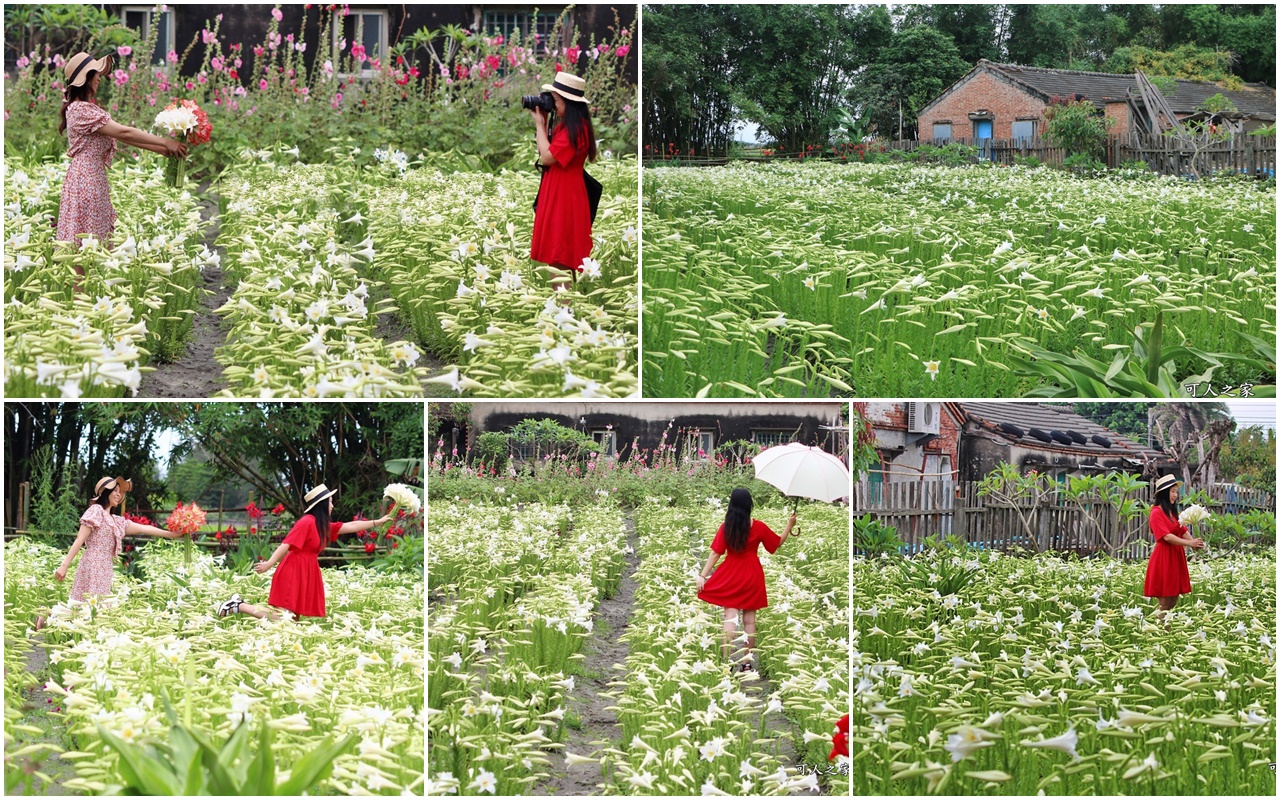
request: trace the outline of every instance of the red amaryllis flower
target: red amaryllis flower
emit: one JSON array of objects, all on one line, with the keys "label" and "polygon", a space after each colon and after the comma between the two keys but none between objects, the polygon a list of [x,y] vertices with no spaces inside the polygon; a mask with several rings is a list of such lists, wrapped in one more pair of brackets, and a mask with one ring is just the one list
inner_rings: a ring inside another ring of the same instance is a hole
[{"label": "red amaryllis flower", "polygon": [[376,545],[372,542],[365,543],[365,553],[373,553],[376,549]]},{"label": "red amaryllis flower", "polygon": [[285,511],[285,507],[281,504],[277,504],[272,510],[271,513],[277,515],[281,514]]},{"label": "red amaryllis flower", "polygon": [[251,501],[246,507],[246,513],[250,518],[255,520],[261,518],[265,513]]},{"label": "red amaryllis flower", "polygon": [[834,759],[839,755],[850,756],[848,737],[850,722],[848,713],[840,719],[836,725],[836,732],[833,736],[833,748],[829,756],[829,761]]}]

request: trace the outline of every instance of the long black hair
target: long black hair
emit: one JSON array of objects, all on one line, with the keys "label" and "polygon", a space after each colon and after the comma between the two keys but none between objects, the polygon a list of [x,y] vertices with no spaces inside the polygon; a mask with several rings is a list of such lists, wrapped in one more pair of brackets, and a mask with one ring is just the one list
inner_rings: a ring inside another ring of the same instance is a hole
[{"label": "long black hair", "polygon": [[329,502],[330,498],[327,497],[320,501],[307,513],[313,516],[314,521],[321,545],[322,550],[330,543],[330,524]]},{"label": "long black hair", "polygon": [[565,126],[570,144],[576,149],[579,145],[580,138],[585,130],[588,143],[588,160],[595,162],[597,158],[597,151],[596,138],[587,103],[565,99],[565,112],[562,119],[556,123]]},{"label": "long black hair", "polygon": [[1180,513],[1178,504],[1171,501],[1170,496],[1171,492],[1177,488],[1177,484],[1162,491],[1157,495],[1156,500],[1157,505],[1161,508],[1170,519],[1177,522]]},{"label": "long black hair", "polygon": [[[93,77],[98,71],[90,69],[85,74],[85,80],[80,86],[68,86],[65,90],[65,98],[60,111],[60,120],[57,132],[61,135],[66,132],[67,124],[66,116],[68,107],[73,102],[78,101],[95,102],[91,98],[91,92],[90,85]],[[112,65],[109,61],[107,67],[108,71]]]},{"label": "long black hair", "polygon": [[724,539],[727,549],[733,552],[742,552],[746,547],[750,531],[752,518],[753,500],[749,491],[744,488],[736,488],[731,494],[723,525]]}]

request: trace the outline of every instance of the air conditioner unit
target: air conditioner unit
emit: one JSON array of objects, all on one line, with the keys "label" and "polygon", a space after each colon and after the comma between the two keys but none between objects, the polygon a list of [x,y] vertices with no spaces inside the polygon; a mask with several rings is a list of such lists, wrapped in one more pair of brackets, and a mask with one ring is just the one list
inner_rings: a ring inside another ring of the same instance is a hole
[{"label": "air conditioner unit", "polygon": [[940,402],[911,402],[907,404],[907,428],[909,433],[938,434],[940,430]]}]

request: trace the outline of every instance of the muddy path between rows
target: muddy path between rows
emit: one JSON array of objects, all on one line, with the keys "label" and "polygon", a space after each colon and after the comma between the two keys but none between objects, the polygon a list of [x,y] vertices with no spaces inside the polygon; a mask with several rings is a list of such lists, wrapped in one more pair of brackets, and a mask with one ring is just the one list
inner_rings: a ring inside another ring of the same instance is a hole
[{"label": "muddy path between rows", "polygon": [[[173,362],[153,363],[154,370],[143,375],[138,397],[208,399],[228,387],[222,378],[223,366],[216,359],[216,350],[227,342],[228,332],[215,310],[226,304],[234,290],[221,266],[206,266],[201,272],[203,297],[187,339],[184,354]],[[202,243],[222,258],[226,257],[225,249],[216,243],[220,234],[220,196],[206,185],[200,188],[208,197],[200,200],[202,218],[212,223],[205,228]],[[410,326],[393,313],[377,316],[374,334],[388,342],[403,341],[416,342]],[[427,368],[428,379],[445,373],[445,362],[424,352],[417,366]],[[448,398],[456,395],[449,387],[436,383],[422,383],[424,397]]]},{"label": "muddy path between rows", "polygon": [[599,694],[609,690],[608,682],[625,678],[625,670],[615,669],[614,665],[625,666],[630,647],[623,637],[630,623],[636,587],[635,574],[639,563],[637,538],[634,517],[628,516],[625,522],[629,547],[619,589],[616,594],[602,601],[597,609],[593,631],[584,648],[586,657],[567,706],[567,712],[581,719],[580,727],[565,726],[564,749],[549,753],[551,778],[530,791],[535,795],[572,796],[600,795],[604,781],[599,762],[566,765],[563,752],[590,757],[598,749],[611,746],[621,733],[615,712],[607,709],[616,701]]},{"label": "muddy path between rows", "polygon": [[[201,307],[197,313],[182,357],[172,362],[155,364],[156,370],[145,374],[138,393],[139,397],[168,398],[210,398],[226,386],[221,379],[222,367],[215,359],[215,352],[227,339],[215,310],[226,303],[231,294],[221,266],[206,266],[201,272],[204,294]],[[218,196],[210,193],[209,198],[200,200],[203,218],[212,222],[205,230],[203,242],[210,250],[225,258],[225,251],[216,245],[220,229]]]},{"label": "muddy path between rows", "polygon": [[[49,743],[60,747],[64,746],[65,727],[60,717],[54,715],[60,710],[61,696],[44,690],[44,681],[48,675],[49,655],[39,634],[31,639],[32,650],[26,654],[26,670],[36,677],[34,684],[22,691],[20,705],[24,713],[18,724],[41,728],[44,732],[41,736],[18,731],[12,750],[34,743]],[[15,794],[20,792],[34,796],[60,796],[81,794],[63,787],[63,782],[76,777],[73,765],[56,754],[39,753],[22,756],[16,759],[16,765],[31,783],[29,787],[24,784],[15,788]],[[52,782],[44,782],[36,772],[49,776]]]}]

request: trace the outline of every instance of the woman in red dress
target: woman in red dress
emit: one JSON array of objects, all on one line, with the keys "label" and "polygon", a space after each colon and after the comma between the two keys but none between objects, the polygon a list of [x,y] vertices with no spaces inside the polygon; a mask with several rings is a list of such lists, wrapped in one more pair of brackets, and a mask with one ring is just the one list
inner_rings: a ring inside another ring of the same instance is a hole
[{"label": "woman in red dress", "polygon": [[[758,548],[761,544],[773,554],[790,535],[796,519],[793,511],[780,538],[765,523],[751,518],[753,500],[748,490],[740,487],[732,492],[723,524],[719,528],[711,546],[712,552],[698,578],[698,599],[724,608],[724,638],[722,653],[725,659],[729,659],[729,644],[735,636],[735,618],[740,609],[742,613],[742,624],[747,636],[747,653],[741,664],[742,671],[750,670],[756,639],[756,611],[768,605],[763,569],[758,557]],[[725,558],[723,566],[708,577],[721,557]]]},{"label": "woman in red dress", "polygon": [[558,268],[574,271],[575,278],[592,249],[591,214],[583,168],[587,160],[596,161],[597,149],[583,78],[560,71],[552,84],[543,85],[544,91],[552,94],[555,106],[555,124],[548,133],[548,116],[540,109],[530,109],[535,123],[538,153],[543,169],[533,228],[530,258]]},{"label": "woman in red dress", "polygon": [[1184,547],[1199,549],[1205,547],[1202,539],[1186,536],[1188,529],[1179,523],[1178,491],[1181,484],[1173,475],[1166,475],[1155,481],[1156,501],[1150,512],[1149,525],[1156,542],[1149,561],[1144,587],[1144,596],[1157,598],[1161,611],[1172,611],[1180,595],[1190,593],[1191,589]]},{"label": "woman in red dress", "polygon": [[296,617],[325,617],[325,592],[317,555],[340,535],[364,531],[386,523],[391,519],[390,514],[378,519],[342,523],[329,521],[333,506],[332,497],[336,492],[322,484],[305,494],[306,509],[269,560],[254,565],[253,569],[260,574],[268,572],[279,562],[280,567],[273,576],[268,602],[271,608],[260,608],[243,602],[238,594],[218,606],[218,616],[223,617],[230,613],[243,612],[260,619],[266,617],[277,621],[281,616],[277,609],[289,610]]},{"label": "woman in red dress", "polygon": [[116,123],[97,102],[97,93],[102,76],[111,70],[112,59],[109,55],[96,60],[81,51],[65,63],[64,72],[66,80],[65,101],[61,109],[58,131],[68,135],[68,154],[71,160],[64,182],[57,224],[57,239],[83,245],[85,236],[92,236],[105,248],[109,248],[117,216],[112,204],[106,171],[116,151],[117,141],[167,156],[185,158],[188,147],[183,143]]}]

